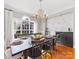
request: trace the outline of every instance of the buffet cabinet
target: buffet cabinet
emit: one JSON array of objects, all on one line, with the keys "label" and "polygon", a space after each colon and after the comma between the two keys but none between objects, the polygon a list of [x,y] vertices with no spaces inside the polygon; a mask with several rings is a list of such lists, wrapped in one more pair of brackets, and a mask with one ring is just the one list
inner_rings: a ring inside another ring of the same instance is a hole
[{"label": "buffet cabinet", "polygon": [[57,42],[58,43],[65,45],[69,47],[73,47],[73,32],[56,32],[56,35],[60,35],[60,37],[58,37]]}]

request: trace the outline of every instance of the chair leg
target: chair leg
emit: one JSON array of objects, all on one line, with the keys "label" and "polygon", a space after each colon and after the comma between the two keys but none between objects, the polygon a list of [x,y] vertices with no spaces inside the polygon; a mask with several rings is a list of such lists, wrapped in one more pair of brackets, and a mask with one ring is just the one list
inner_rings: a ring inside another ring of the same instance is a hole
[{"label": "chair leg", "polygon": [[52,52],[50,51],[45,51],[45,53],[41,55],[45,56],[44,57],[44,59],[47,59],[47,53],[50,54],[51,59],[52,59]]},{"label": "chair leg", "polygon": [[52,53],[50,53],[51,57],[52,59]]},{"label": "chair leg", "polygon": [[48,59],[46,57],[47,53],[46,52],[42,52],[45,53],[41,55],[45,58],[43,59]]},{"label": "chair leg", "polygon": [[47,52],[50,54],[50,55],[52,59],[52,52],[50,51]]},{"label": "chair leg", "polygon": [[46,54],[47,56],[47,51],[45,54],[45,59],[47,59],[46,56],[47,58]]}]

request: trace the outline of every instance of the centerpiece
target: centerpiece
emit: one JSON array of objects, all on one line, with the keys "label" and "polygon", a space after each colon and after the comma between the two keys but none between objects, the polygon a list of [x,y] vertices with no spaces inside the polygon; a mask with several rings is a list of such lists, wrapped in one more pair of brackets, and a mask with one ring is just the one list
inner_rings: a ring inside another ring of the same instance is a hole
[{"label": "centerpiece", "polygon": [[41,33],[34,33],[32,36],[33,41],[41,41],[45,39],[44,35]]}]

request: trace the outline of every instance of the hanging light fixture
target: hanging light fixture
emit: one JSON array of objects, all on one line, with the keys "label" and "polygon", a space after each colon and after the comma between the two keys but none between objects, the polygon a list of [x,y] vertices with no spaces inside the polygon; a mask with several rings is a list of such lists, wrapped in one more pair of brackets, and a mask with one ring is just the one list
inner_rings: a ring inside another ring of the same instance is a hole
[{"label": "hanging light fixture", "polygon": [[35,16],[31,17],[34,18],[37,20],[46,20],[48,18],[46,14],[45,13],[45,12],[42,8],[42,0],[39,0],[40,3],[40,7],[36,13]]}]

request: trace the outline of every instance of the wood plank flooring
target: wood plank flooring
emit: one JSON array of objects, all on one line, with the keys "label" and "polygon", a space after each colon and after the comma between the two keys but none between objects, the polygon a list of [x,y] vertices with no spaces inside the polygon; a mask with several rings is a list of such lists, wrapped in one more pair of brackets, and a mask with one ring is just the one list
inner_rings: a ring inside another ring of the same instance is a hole
[{"label": "wood plank flooring", "polygon": [[[74,57],[75,52],[74,54],[74,48],[71,48],[60,44],[56,44],[55,51],[52,52],[52,58],[51,55],[49,53],[46,55],[46,59],[76,59]],[[45,58],[42,54],[42,59],[45,59]]]}]

